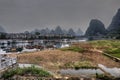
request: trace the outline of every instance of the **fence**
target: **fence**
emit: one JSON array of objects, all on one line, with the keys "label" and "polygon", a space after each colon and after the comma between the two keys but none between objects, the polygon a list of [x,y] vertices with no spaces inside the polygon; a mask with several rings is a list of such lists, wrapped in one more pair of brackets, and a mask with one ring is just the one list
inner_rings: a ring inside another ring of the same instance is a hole
[{"label": "fence", "polygon": [[17,58],[6,58],[2,61],[0,61],[0,71],[10,67],[11,66],[12,66],[17,63]]}]

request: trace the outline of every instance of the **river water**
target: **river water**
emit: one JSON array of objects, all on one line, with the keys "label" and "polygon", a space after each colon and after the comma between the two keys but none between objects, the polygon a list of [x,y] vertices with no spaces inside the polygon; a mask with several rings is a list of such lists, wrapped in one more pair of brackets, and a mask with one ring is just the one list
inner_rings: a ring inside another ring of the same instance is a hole
[{"label": "river water", "polygon": [[112,68],[108,68],[105,66],[101,64],[98,64],[98,66],[104,70],[106,72],[110,74],[115,77],[120,77],[120,68],[115,68],[117,67]]},{"label": "river water", "polygon": [[[97,74],[95,73],[100,74],[104,74],[104,72],[99,69],[81,69],[77,70],[73,69],[62,69],[61,71],[60,69],[60,74],[64,76],[68,75],[71,76],[78,76],[87,77],[91,77],[95,75]],[[108,68],[105,66],[101,64],[98,64],[98,68],[99,67],[105,71],[106,72],[110,74],[110,75],[115,77],[118,78],[120,77],[120,68]]]},{"label": "river water", "polygon": [[96,75],[96,73],[99,74],[105,74],[99,69],[81,69],[77,70],[71,69],[67,69],[65,70],[60,70],[60,74],[64,76],[64,75],[75,76],[89,77]]}]

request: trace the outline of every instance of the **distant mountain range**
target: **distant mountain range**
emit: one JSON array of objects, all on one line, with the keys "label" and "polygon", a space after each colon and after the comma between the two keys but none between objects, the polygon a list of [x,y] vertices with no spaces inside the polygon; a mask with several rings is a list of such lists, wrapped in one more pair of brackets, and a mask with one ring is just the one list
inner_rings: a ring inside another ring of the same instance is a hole
[{"label": "distant mountain range", "polygon": [[120,10],[119,8],[116,14],[113,18],[112,21],[107,30],[110,32],[110,31],[117,30],[119,29],[120,31]]},{"label": "distant mountain range", "polygon": [[77,36],[75,35],[79,36],[84,34],[83,33],[81,29],[80,29],[77,31],[75,31],[71,28],[68,30],[63,29],[59,26],[55,27],[57,28],[50,30],[49,28],[38,30],[40,29],[36,29],[30,33],[35,34],[37,32],[38,32],[42,35],[48,35],[46,34],[57,35],[70,35]]},{"label": "distant mountain range", "polygon": [[[105,27],[103,23],[101,23],[103,22],[97,19],[93,19],[91,20],[87,29],[85,33],[85,36],[106,36],[115,37],[119,37],[120,40],[120,10],[119,8],[116,14],[113,18],[111,23],[106,30]],[[44,35],[50,34],[53,35],[51,34],[56,35],[60,35],[58,34],[62,35],[67,34],[68,35],[72,35],[79,36],[83,35],[83,31],[82,33],[81,29],[76,30],[78,31],[73,31],[75,30],[71,28],[67,30],[63,29],[59,26],[55,27],[57,28],[50,30],[49,28],[38,30],[40,29],[36,29],[31,32],[25,31],[25,33],[37,34],[36,33],[38,34],[39,32],[39,34]],[[4,28],[1,26],[0,27],[0,33],[5,33],[6,32]]]},{"label": "distant mountain range", "polygon": [[90,22],[89,26],[85,34],[87,36],[96,36],[105,35],[106,34],[106,30],[104,25],[101,21],[96,19],[92,19]]},{"label": "distant mountain range", "polygon": [[104,25],[100,20],[94,19],[91,20],[89,26],[86,31],[85,35],[88,36],[96,36],[103,35],[104,36],[105,35],[109,37],[119,37],[120,40],[120,10],[119,8],[116,14],[113,18],[111,23],[106,30]]},{"label": "distant mountain range", "polygon": [[119,8],[116,14],[113,18],[111,23],[107,29],[108,31],[108,36],[118,39],[120,39],[120,10]]},{"label": "distant mountain range", "polygon": [[[118,35],[116,36],[120,36],[120,10],[119,8],[116,14],[113,18],[111,23],[108,28],[105,29],[105,27],[102,21],[101,21],[97,19],[93,19],[91,20],[87,29],[85,33],[85,36],[109,36],[113,34],[114,36]],[[50,30],[49,28],[39,30],[37,31],[41,33],[40,34],[44,35],[47,34],[63,34],[74,35],[79,36],[83,35],[83,31],[82,33],[81,29],[79,29],[76,31],[75,31],[71,28],[67,30],[63,29],[59,26],[58,26],[54,29]],[[32,32],[36,32],[37,30],[35,31]]]},{"label": "distant mountain range", "polygon": [[[70,35],[77,36],[75,35],[79,36],[83,35],[83,33],[81,29],[79,27],[78,31],[74,31],[71,27],[69,30],[62,29],[60,26],[58,26],[54,29],[50,30],[49,28],[41,29],[36,29],[30,32],[28,31],[23,32],[26,34],[29,33],[34,34],[39,33],[41,35],[46,35],[50,34],[53,35]],[[5,29],[1,26],[0,27],[0,33],[6,33]]]}]

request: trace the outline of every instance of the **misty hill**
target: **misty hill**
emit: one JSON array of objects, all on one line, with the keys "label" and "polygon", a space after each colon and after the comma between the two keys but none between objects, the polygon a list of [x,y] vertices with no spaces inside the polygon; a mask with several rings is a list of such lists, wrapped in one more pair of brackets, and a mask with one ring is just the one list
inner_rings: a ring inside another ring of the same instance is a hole
[{"label": "misty hill", "polygon": [[72,28],[71,27],[68,31],[68,35],[74,35],[75,37],[75,33],[76,34]]},{"label": "misty hill", "polygon": [[[30,32],[32,34],[40,33],[40,30],[38,29],[36,29]],[[25,33],[25,32],[24,31],[24,33]]]},{"label": "misty hill", "polygon": [[47,29],[41,29],[40,32],[41,35],[45,35],[50,34],[51,30],[50,32],[49,28],[45,28]]},{"label": "misty hill", "polygon": [[[55,29],[51,29],[51,31],[49,28],[43,29],[39,30],[41,29],[36,29],[31,32],[32,34],[39,33],[41,34],[39,35],[50,35],[48,34],[55,35],[71,35],[75,36],[76,35],[75,31],[71,28],[69,30],[63,29],[59,26],[58,25]],[[81,31],[79,29],[79,33],[76,33],[80,35],[81,35]]]},{"label": "misty hill", "polygon": [[113,18],[112,21],[107,30],[108,30],[108,35],[112,37],[117,37],[115,38],[119,37],[120,39],[120,10],[119,8],[116,14]]},{"label": "misty hill", "polygon": [[120,10],[119,8],[116,14],[113,18],[111,23],[108,28],[108,31],[111,31],[120,29]]},{"label": "misty hill", "polygon": [[76,36],[79,36],[83,35],[83,31],[79,28],[76,32]]},{"label": "misty hill", "polygon": [[60,26],[57,26],[55,30],[55,34],[60,35],[58,34],[63,34],[63,32]]},{"label": "misty hill", "polygon": [[89,26],[85,34],[87,36],[94,36],[105,35],[106,33],[105,26],[104,25],[100,20],[96,19],[92,19],[90,22]]},{"label": "misty hill", "polygon": [[6,33],[5,29],[1,26],[0,27],[0,33]]},{"label": "misty hill", "polygon": [[63,34],[68,34],[68,31],[64,29],[62,30],[63,32]]}]

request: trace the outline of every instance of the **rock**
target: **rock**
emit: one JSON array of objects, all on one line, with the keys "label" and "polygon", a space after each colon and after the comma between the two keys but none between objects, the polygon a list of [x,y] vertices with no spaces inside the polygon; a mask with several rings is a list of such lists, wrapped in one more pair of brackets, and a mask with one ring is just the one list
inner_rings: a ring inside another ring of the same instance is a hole
[{"label": "rock", "polygon": [[98,36],[105,35],[106,34],[106,30],[104,25],[100,20],[96,19],[92,19],[90,22],[89,26],[85,34],[85,36]]},{"label": "rock", "polygon": [[109,31],[109,32],[118,30],[119,29],[120,31],[120,10],[119,8],[116,14],[113,18],[112,21],[107,30]]}]

